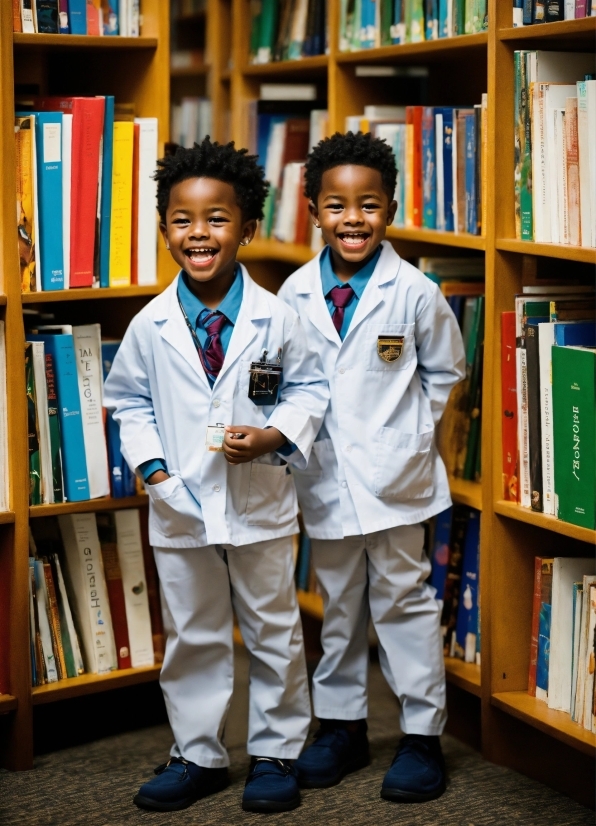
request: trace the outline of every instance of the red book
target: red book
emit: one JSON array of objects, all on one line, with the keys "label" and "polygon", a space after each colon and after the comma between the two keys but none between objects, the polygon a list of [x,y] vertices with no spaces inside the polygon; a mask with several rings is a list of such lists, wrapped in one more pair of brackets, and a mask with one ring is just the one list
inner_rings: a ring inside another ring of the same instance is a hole
[{"label": "red book", "polygon": [[149,543],[147,515],[140,513],[141,533],[145,574],[149,605],[155,663],[163,662],[165,650],[165,641],[159,591],[159,580],[152,549]]},{"label": "red book", "polygon": [[96,517],[98,533],[100,541],[106,584],[107,588],[119,669],[132,668],[131,660],[124,591],[118,553],[116,530],[113,514],[109,513],[98,513]]},{"label": "red book", "polygon": [[518,464],[516,363],[515,311],[501,313],[501,384],[502,406],[502,456],[503,498],[508,501],[518,502]]},{"label": "red book", "polygon": [[291,118],[286,121],[286,131],[283,156],[282,161],[282,169],[287,164],[293,162],[305,161],[309,150],[310,120],[301,118]]},{"label": "red book", "polygon": [[94,36],[100,36],[102,33],[101,29],[103,28],[103,17],[101,9],[95,4],[94,0],[87,0],[86,4],[87,10],[87,35]]},{"label": "red book", "polygon": [[412,175],[413,197],[413,223],[415,227],[422,227],[423,205],[423,164],[422,141],[422,128],[423,106],[408,106],[406,109],[406,124],[413,124],[413,166]]},{"label": "red book", "polygon": [[139,152],[140,130],[140,124],[134,123],[133,152],[133,168],[132,191],[132,228],[131,251],[131,284],[138,284],[138,208],[139,186]]},{"label": "red book", "polygon": [[98,211],[97,207],[99,180],[100,152],[104,118],[104,97],[47,97],[35,99],[34,107],[44,111],[59,111],[73,115],[72,132],[71,211],[70,287],[92,287],[94,279],[94,265]]},{"label": "red book", "polygon": [[295,244],[306,245],[308,242],[308,231],[310,223],[310,216],[308,207],[309,201],[304,194],[304,184],[305,168],[303,165],[300,171],[300,178],[298,194],[297,196],[298,200],[295,234]]}]

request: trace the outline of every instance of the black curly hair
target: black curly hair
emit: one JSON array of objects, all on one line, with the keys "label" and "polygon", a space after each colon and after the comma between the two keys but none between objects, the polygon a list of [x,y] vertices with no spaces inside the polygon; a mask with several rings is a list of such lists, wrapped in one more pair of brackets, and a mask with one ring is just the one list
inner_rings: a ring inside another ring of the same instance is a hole
[{"label": "black curly hair", "polygon": [[397,178],[397,171],[394,154],[390,146],[383,140],[374,137],[369,133],[354,133],[350,131],[345,134],[337,133],[319,142],[308,156],[305,168],[305,194],[315,205],[321,190],[323,172],[342,165],[359,165],[378,170],[381,175],[383,189],[390,199],[393,199]]},{"label": "black curly hair", "polygon": [[171,189],[174,185],[188,179],[198,177],[209,177],[232,185],[244,220],[261,220],[263,216],[263,207],[270,185],[264,180],[264,170],[257,162],[257,156],[249,155],[247,149],[236,149],[234,143],[220,144],[206,136],[199,144],[195,143],[193,148],[177,147],[173,155],[168,155],[157,161],[158,169],[153,176],[157,183],[157,207],[161,220],[165,222]]}]

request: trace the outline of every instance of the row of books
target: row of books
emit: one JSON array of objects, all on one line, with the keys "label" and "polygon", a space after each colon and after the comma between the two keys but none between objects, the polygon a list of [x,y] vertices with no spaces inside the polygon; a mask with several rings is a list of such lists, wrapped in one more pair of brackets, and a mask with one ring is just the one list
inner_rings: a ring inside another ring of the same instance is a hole
[{"label": "row of books", "polygon": [[151,666],[163,660],[164,642],[157,573],[147,537],[143,535],[139,510],[123,510],[94,514],[74,514],[31,521],[29,571],[30,645],[33,685],[37,686],[79,676],[84,673],[104,674],[119,669]]},{"label": "row of books", "polygon": [[0,320],[0,512],[5,511],[9,509],[9,493],[8,480],[9,476],[8,455],[7,412],[7,383],[6,360],[6,345],[5,324],[4,320]]},{"label": "row of books", "polygon": [[513,0],[513,26],[516,27],[537,24],[585,18],[591,15],[596,15],[596,2],[592,0]]},{"label": "row of books", "polygon": [[561,557],[555,558],[535,557],[528,693],[548,703],[548,707],[570,714],[571,719],[590,731],[596,732],[596,689],[594,664],[596,656],[596,569],[594,558],[579,558]]},{"label": "row of books", "polygon": [[593,53],[521,51],[514,52],[515,90],[515,209],[516,237],[522,240],[596,247],[596,151],[593,144],[596,131],[596,84]]},{"label": "row of books", "polygon": [[467,258],[420,258],[416,263],[419,269],[440,287],[456,317],[461,331],[466,355],[466,377],[452,391],[438,429],[437,444],[449,475],[453,477],[479,481],[481,476],[481,420],[485,301],[484,297],[485,285],[484,280],[485,266],[484,257],[475,256]]},{"label": "row of books", "polygon": [[140,33],[140,0],[13,0],[13,32],[77,35],[138,37]]},{"label": "row of books", "polygon": [[441,625],[445,656],[458,657],[466,662],[480,664],[480,605],[479,572],[480,532],[481,513],[475,509],[460,505],[454,505],[426,523],[426,544],[431,563],[430,584],[436,589],[436,596],[442,603]]},{"label": "row of books", "polygon": [[26,387],[28,403],[28,434],[30,497],[30,505],[61,503],[65,501],[81,501],[111,495],[116,499],[136,494],[136,479],[129,469],[121,454],[118,426],[109,413],[104,413],[102,404],[104,383],[120,343],[116,341],[101,341],[100,324],[78,325],[40,325],[27,334],[25,349]]},{"label": "row of books", "polygon": [[343,52],[407,43],[414,43],[466,34],[472,34],[488,29],[487,0],[378,0],[340,0],[340,32],[339,49]]},{"label": "row of books", "polygon": [[192,148],[195,142],[199,143],[208,135],[212,135],[212,103],[210,99],[203,97],[183,97],[179,103],[171,103],[171,122],[170,139],[172,143],[188,148]]},{"label": "row of books", "polygon": [[88,287],[118,287],[133,284],[151,285],[156,283],[157,219],[155,210],[156,184],[153,179],[158,151],[157,118],[135,118],[130,106],[117,107],[112,96],[94,97],[39,98],[22,105],[15,118],[18,242],[23,292]]},{"label": "row of books", "polygon": [[384,139],[393,148],[398,170],[398,180],[395,196],[398,206],[394,222],[397,227],[420,228],[480,235],[485,232],[486,200],[487,99],[483,93],[482,103],[472,107],[366,106],[363,115],[348,116],[345,126],[346,131],[370,131],[377,137]]},{"label": "row of books", "polygon": [[596,451],[595,447],[596,421],[595,371],[596,363],[596,326],[593,288],[562,287],[538,288],[539,294],[523,294],[515,297],[515,310],[501,315],[502,424],[503,495],[505,499],[593,530],[596,526]]},{"label": "row of books", "polygon": [[292,60],[325,53],[327,37],[327,4],[325,0],[253,0],[250,4],[251,20],[250,27],[250,62],[254,64],[265,64],[273,61]]}]

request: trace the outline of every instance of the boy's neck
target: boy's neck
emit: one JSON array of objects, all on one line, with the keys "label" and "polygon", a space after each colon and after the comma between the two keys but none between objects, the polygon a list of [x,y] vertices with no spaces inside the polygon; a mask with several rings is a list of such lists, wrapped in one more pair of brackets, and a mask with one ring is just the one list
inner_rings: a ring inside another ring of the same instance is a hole
[{"label": "boy's neck", "polygon": [[377,251],[378,247],[368,256],[364,259],[358,262],[353,262],[347,261],[340,256],[334,249],[330,247],[332,267],[333,271],[339,280],[343,282],[347,282],[369,262],[373,258]]},{"label": "boy's neck", "polygon": [[221,272],[214,278],[204,282],[200,282],[193,279],[186,272],[186,283],[190,291],[209,309],[215,310],[221,303],[229,291],[235,279],[236,271],[236,263],[234,262],[230,271]]}]

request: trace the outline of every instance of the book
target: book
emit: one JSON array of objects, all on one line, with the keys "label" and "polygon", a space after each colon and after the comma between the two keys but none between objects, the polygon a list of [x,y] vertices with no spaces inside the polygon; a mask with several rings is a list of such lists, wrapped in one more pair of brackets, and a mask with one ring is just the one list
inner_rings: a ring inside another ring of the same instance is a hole
[{"label": "book", "polygon": [[58,599],[60,624],[67,677],[75,677],[84,673],[84,664],[68,598],[60,561],[58,554],[53,554],[50,558]]},{"label": "book", "polygon": [[97,527],[109,601],[118,663],[118,668],[123,669],[132,667],[131,661],[124,591],[118,553],[118,549],[114,514],[110,512],[101,512],[96,515]]},{"label": "book", "polygon": [[34,579],[41,648],[45,670],[46,682],[50,683],[59,681],[58,668],[52,641],[52,636],[49,617],[48,600],[43,562],[36,559],[33,561]]},{"label": "book", "polygon": [[479,571],[480,531],[480,512],[470,508],[470,513],[464,547],[460,596],[458,608],[453,649],[455,656],[469,663],[474,663],[476,659],[476,647],[478,627]]},{"label": "book", "polygon": [[38,505],[42,504],[42,491],[39,434],[35,388],[35,376],[33,364],[33,350],[31,342],[26,342],[25,347],[25,367],[26,389],[28,408],[28,444],[29,466],[29,504]]},{"label": "book", "polygon": [[540,614],[542,601],[548,598],[548,594],[551,584],[549,576],[552,580],[552,568],[553,560],[535,556],[534,563],[534,584],[532,608],[529,673],[528,680],[528,693],[532,696],[536,696],[536,687]]},{"label": "book", "polygon": [[529,458],[530,496],[531,508],[536,511],[543,512],[543,477],[542,454],[541,415],[542,398],[540,388],[539,341],[538,342],[539,325],[535,323],[530,323],[525,326],[525,340],[527,371],[527,393]]},{"label": "book", "polygon": [[69,17],[70,33],[74,35],[87,35],[87,0],[68,0],[68,13]]},{"label": "book", "polygon": [[584,725],[584,716],[586,685],[587,672],[586,665],[589,655],[589,638],[590,604],[590,589],[592,584],[596,582],[596,577],[592,575],[584,575],[582,583],[582,592],[583,596],[581,610],[579,629],[580,638],[579,644],[578,670],[575,688],[575,702],[573,720],[581,725]]},{"label": "book", "polygon": [[580,201],[579,160],[578,137],[577,108],[577,96],[566,98],[565,109],[565,130],[567,197],[567,209],[569,232],[569,243],[578,246],[580,242]]},{"label": "book", "polygon": [[60,427],[55,375],[53,357],[51,353],[45,351],[45,344],[44,349],[47,406],[50,446],[51,476],[53,488],[53,503],[60,503],[64,501],[61,443]]},{"label": "book", "polygon": [[441,627],[443,635],[443,648],[445,656],[453,656],[453,648],[455,641],[455,630],[457,618],[457,610],[459,603],[461,591],[461,576],[463,561],[463,555],[468,523],[470,519],[471,509],[464,506],[457,505],[453,507],[451,533],[449,543],[449,558],[441,617]]},{"label": "book", "polygon": [[138,166],[138,187],[133,190],[132,196],[137,204],[136,214],[137,222],[132,228],[132,233],[136,237],[137,251],[137,263],[136,282],[140,285],[152,285],[157,283],[157,215],[156,210],[157,182],[153,179],[158,153],[158,118],[135,118],[135,127],[139,127]]},{"label": "book", "polygon": [[34,379],[34,391],[39,443],[39,458],[41,487],[40,494],[40,504],[54,504],[54,490],[52,456],[46,377],[45,350],[43,342],[31,342],[31,356]]},{"label": "book", "polygon": [[109,279],[110,287],[127,286],[131,284],[131,256],[132,221],[131,214],[132,191],[134,131],[134,124],[126,121],[115,121],[114,126],[111,220],[110,227],[110,254]]},{"label": "book", "polygon": [[37,28],[38,33],[43,33],[56,34],[59,32],[58,17],[58,0],[35,0],[36,6]]},{"label": "book", "polygon": [[572,638],[571,655],[572,659],[571,678],[570,705],[570,715],[572,720],[575,720],[576,714],[576,693],[579,669],[579,654],[581,634],[581,622],[583,599],[583,577],[581,581],[573,583],[572,598]]},{"label": "book", "polygon": [[430,584],[435,590],[437,599],[442,600],[445,591],[445,587],[449,557],[449,544],[451,531],[453,508],[451,507],[436,516],[435,521],[434,539],[432,548],[431,559],[431,574],[429,580]]},{"label": "book", "polygon": [[503,498],[507,501],[518,502],[518,465],[516,361],[515,312],[502,312],[501,317],[501,375],[502,443]]},{"label": "book", "polygon": [[70,239],[71,217],[71,187],[72,165],[72,126],[73,114],[62,113],[62,235],[63,265],[64,279],[63,288],[67,290],[70,286]]},{"label": "book", "polygon": [[20,0],[21,20],[21,29],[23,33],[35,33],[35,28],[33,14],[33,0]]},{"label": "book", "polygon": [[43,571],[45,582],[45,593],[46,591],[48,617],[52,642],[52,647],[54,652],[58,677],[59,680],[66,678],[67,674],[62,638],[58,605],[50,563],[44,560],[43,563]]},{"label": "book", "polygon": [[[115,498],[121,498],[136,495],[136,476],[129,468],[122,454],[119,429],[118,423],[114,419],[111,411],[106,411],[106,434],[111,494]],[[117,351],[120,345],[120,341],[103,340],[101,344],[101,353],[104,384],[107,377]]]},{"label": "book", "polygon": [[35,115],[15,117],[15,135],[17,168],[16,172],[17,194],[17,236],[21,277],[21,288],[23,292],[35,291],[38,287],[36,264],[38,229],[38,213],[36,208],[37,200],[35,188],[37,179],[35,137]]},{"label": "book", "polygon": [[596,151],[590,138],[596,128],[596,80],[590,80],[577,82],[578,130],[578,142],[580,181],[580,208],[581,240],[582,246],[592,247],[596,246],[596,180]]},{"label": "book", "polygon": [[437,199],[437,181],[435,155],[436,148],[435,131],[435,110],[431,107],[423,107],[422,116],[422,153],[423,175],[422,191],[423,197],[423,206],[422,227],[429,229],[435,229],[437,223],[436,219]]},{"label": "book", "polygon": [[542,559],[540,602],[538,608],[536,667],[536,678],[535,697],[547,702],[549,686],[548,682],[549,670],[552,605],[552,582],[554,559]]},{"label": "book", "polygon": [[[102,143],[101,184],[99,235],[99,277],[100,287],[109,287],[111,218],[112,202],[113,151],[115,105],[115,96],[104,96],[104,119]],[[106,34],[106,13],[108,17],[107,28],[114,24],[109,22],[111,13],[104,9],[104,34]]]}]

